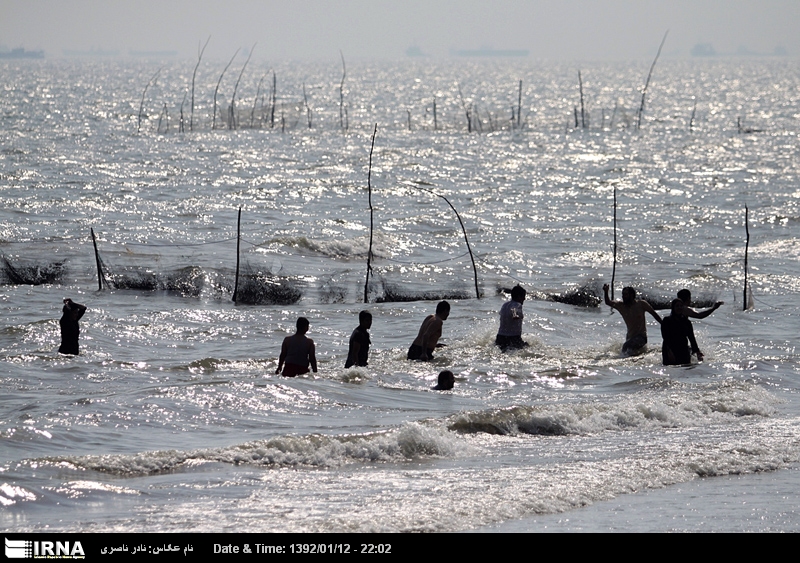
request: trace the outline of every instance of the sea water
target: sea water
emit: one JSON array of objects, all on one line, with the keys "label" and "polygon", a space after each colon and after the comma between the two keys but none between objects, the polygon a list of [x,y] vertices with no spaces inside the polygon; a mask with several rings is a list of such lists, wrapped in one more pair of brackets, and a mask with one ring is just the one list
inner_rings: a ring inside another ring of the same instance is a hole
[{"label": "sea water", "polygon": [[[229,114],[236,72],[224,77],[214,110],[214,89],[225,62],[202,61],[191,115],[191,61],[52,60],[2,62],[0,193],[0,282],[0,528],[9,531],[486,531],[799,531],[797,491],[800,436],[798,366],[800,72],[794,59],[659,60],[638,127],[641,87],[651,61],[573,64],[526,61],[451,61],[352,62],[342,91],[338,63],[249,63]],[[686,286],[700,305],[725,302],[711,317],[693,323],[705,362],[682,367],[661,366],[659,325],[648,317],[649,343],[645,354],[623,357],[624,321],[599,301],[612,276],[617,299],[626,284],[660,307]],[[300,315],[310,319],[319,372],[288,380],[275,374],[280,344]],[[505,291],[519,282],[525,289],[524,350],[503,354],[493,344]],[[453,306],[433,363],[410,363],[404,356],[421,323],[443,297]],[[65,296],[85,305],[79,357],[58,355],[60,305]],[[348,341],[362,308],[374,313],[369,367],[344,369]],[[447,368],[457,375],[454,391],[434,392],[437,373]],[[585,97],[582,119],[576,71],[581,70]],[[273,108],[270,69],[277,75]]]}]

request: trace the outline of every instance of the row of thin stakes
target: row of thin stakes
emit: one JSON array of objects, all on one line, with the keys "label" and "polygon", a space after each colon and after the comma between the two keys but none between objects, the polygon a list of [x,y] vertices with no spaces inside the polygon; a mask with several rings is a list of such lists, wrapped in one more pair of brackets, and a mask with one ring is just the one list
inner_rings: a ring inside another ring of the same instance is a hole
[{"label": "row of thin stakes", "polygon": [[[241,49],[236,51],[221,72],[214,88],[211,124],[212,129],[218,129],[218,121],[232,131],[242,127],[276,129],[276,113],[280,110],[279,123],[282,131],[286,131],[287,123],[283,107],[278,111],[277,75],[273,69],[263,75],[258,82],[252,106],[245,110],[244,120],[237,104],[237,97],[241,81],[257,44],[253,44],[235,82],[227,110],[223,110],[219,102],[221,82]],[[460,84],[456,84],[458,94],[457,98],[465,119],[468,132],[494,131],[503,128],[520,129],[526,126],[529,113],[523,118],[523,81],[519,80],[516,104],[510,106],[510,118],[507,123],[484,108],[482,120],[479,105],[465,99]],[[202,47],[198,46],[198,58],[192,74],[191,87],[187,89],[180,104],[178,129],[181,134],[187,131],[195,131],[195,96],[197,73],[211,36]],[[345,86],[347,71],[344,55],[340,50],[342,76],[338,88],[339,100],[338,115],[339,126],[344,132],[349,129],[348,107],[345,98]],[[648,90],[654,70],[668,35],[668,30],[664,35],[646,78],[636,112],[635,129],[641,128]],[[580,110],[577,105],[573,108],[575,128],[589,128],[589,114],[587,110],[581,71],[578,70],[578,83]],[[313,128],[313,111],[309,101],[305,83],[302,84],[302,100],[296,104],[301,115],[288,127],[295,128],[304,115],[308,129]],[[145,85],[139,106],[137,125],[137,133],[141,132],[148,89],[156,83],[164,67],[155,72]],[[160,134],[169,132],[169,110],[165,101],[159,114],[157,130]],[[437,110],[437,99],[433,96],[432,105],[424,108],[432,117],[433,130],[438,130],[440,119]],[[737,126],[739,133],[754,133],[762,130],[742,127],[740,117]],[[695,100],[688,128],[693,130],[697,105]],[[613,129],[619,106],[616,102],[611,118],[609,127]],[[261,93],[265,82],[271,73],[270,91]],[[407,109],[407,127],[412,130],[411,109]],[[188,100],[189,106],[188,121],[184,109]],[[606,115],[604,110],[601,128],[605,128]],[[245,116],[249,110],[249,119]]]}]

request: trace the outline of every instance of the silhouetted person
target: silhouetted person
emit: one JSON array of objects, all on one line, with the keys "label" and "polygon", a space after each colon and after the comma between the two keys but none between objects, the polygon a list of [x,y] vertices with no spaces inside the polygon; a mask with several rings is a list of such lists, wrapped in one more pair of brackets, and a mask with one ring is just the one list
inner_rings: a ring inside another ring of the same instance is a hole
[{"label": "silhouetted person", "polygon": [[671,314],[663,319],[661,325],[661,331],[663,339],[662,352],[662,361],[664,365],[682,365],[691,363],[691,353],[697,354],[698,361],[702,361],[704,357],[697,344],[691,322],[686,315],[686,308],[682,300],[676,299],[671,302]]},{"label": "silhouetted person", "polygon": [[500,324],[496,338],[496,345],[500,347],[504,352],[510,349],[519,349],[529,345],[521,339],[522,331],[522,324],[524,316],[523,311],[523,304],[526,298],[526,291],[521,286],[517,285],[511,291],[511,300],[503,304],[500,310]]},{"label": "silhouetted person", "polygon": [[63,313],[60,320],[61,344],[58,351],[63,354],[75,355],[79,355],[79,336],[80,332],[79,321],[87,310],[84,305],[73,302],[69,297],[63,300],[64,305],[62,309]]},{"label": "silhouetted person", "polygon": [[369,348],[371,343],[368,331],[371,327],[372,323],[372,314],[365,310],[359,313],[359,325],[353,332],[350,338],[348,356],[345,365],[345,369],[354,365],[363,367],[368,365],[368,358]]},{"label": "silhouetted person", "polygon": [[450,304],[446,301],[442,301],[437,305],[436,314],[427,316],[421,326],[418,335],[410,347],[407,355],[407,359],[428,361],[433,359],[433,350],[437,347],[441,347],[438,341],[441,336],[443,322],[448,318],[450,310]]},{"label": "silhouetted person", "polygon": [[647,301],[636,298],[636,290],[630,286],[622,289],[622,301],[611,301],[609,297],[609,285],[605,283],[603,287],[605,304],[618,311],[625,321],[627,329],[626,340],[623,345],[622,352],[628,354],[635,353],[643,348],[647,343],[647,336],[645,312],[650,313],[659,323],[663,322],[661,318]]},{"label": "silhouetted person", "polygon": [[725,303],[721,301],[717,302],[711,307],[703,311],[694,311],[691,307],[691,292],[687,289],[683,289],[678,292],[677,297],[679,299],[683,302],[686,309],[685,313],[687,317],[702,319],[706,318],[722,305]]},{"label": "silhouetted person", "polygon": [[445,370],[440,372],[438,376],[438,381],[437,385],[432,389],[436,390],[453,390],[455,381],[453,372],[449,370]]},{"label": "silhouetted person", "polygon": [[292,377],[310,372],[309,371],[309,363],[314,373],[317,373],[317,364],[315,354],[315,346],[313,341],[305,336],[309,329],[310,325],[309,320],[301,316],[296,323],[296,334],[284,338],[279,359],[278,367],[275,373],[281,373],[281,369],[284,368],[282,375],[286,377]]}]

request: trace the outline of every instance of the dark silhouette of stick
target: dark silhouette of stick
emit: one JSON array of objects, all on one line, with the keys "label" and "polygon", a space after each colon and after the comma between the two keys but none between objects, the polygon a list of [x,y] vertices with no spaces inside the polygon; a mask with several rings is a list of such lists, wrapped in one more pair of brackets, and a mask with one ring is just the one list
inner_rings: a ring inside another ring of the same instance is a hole
[{"label": "dark silhouette of stick", "polygon": [[308,128],[311,129],[312,127],[312,111],[309,105],[304,82],[302,86],[304,103],[306,109]]},{"label": "dark silhouette of stick", "polygon": [[220,84],[223,77],[225,73],[228,69],[237,55],[240,49],[237,49],[233,56],[229,62],[223,70],[219,78],[215,89],[214,96],[213,116],[212,123],[212,129],[215,129],[216,118],[217,112],[217,97]]},{"label": "dark silhouette of stick", "polygon": [[581,110],[581,124],[582,128],[586,128],[585,115],[584,97],[582,83],[581,73],[582,72],[578,71],[579,85],[580,96]]},{"label": "dark silhouette of stick", "polygon": [[461,226],[472,264],[474,275],[474,281],[476,293],[476,298],[480,299],[480,293],[479,291],[477,270],[474,258],[468,238],[466,230],[460,215],[453,205],[446,197],[426,188],[419,186],[409,186],[429,193],[444,200],[448,204],[455,214]]},{"label": "dark silhouette of stick", "polygon": [[231,102],[229,109],[229,120],[228,125],[229,129],[237,129],[235,110],[235,99],[239,84],[245,69],[252,55],[253,50],[255,47],[256,43],[254,43],[242,68],[235,84],[232,97]]},{"label": "dark silhouette of stick", "polygon": [[237,302],[238,290],[239,279],[240,265],[240,252],[241,230],[241,215],[242,209],[240,205],[238,212],[237,227],[237,238],[236,261],[235,284],[233,293],[232,300],[235,304]]},{"label": "dark silhouette of stick", "polygon": [[517,117],[517,128],[521,128],[521,110],[522,88],[523,82],[521,79],[519,82],[518,100]]},{"label": "dark silhouette of stick", "polygon": [[203,54],[207,45],[210,40],[210,35],[207,40],[202,49],[199,49],[198,60],[193,72],[192,80],[191,99],[190,126],[190,131],[193,131],[193,118],[195,103],[195,98],[194,94],[195,88],[195,83],[196,73],[200,64]]},{"label": "dark silhouette of stick", "polygon": [[344,130],[346,130],[344,118],[344,98],[343,89],[345,81],[346,75],[346,69],[345,60],[342,52],[340,49],[340,55],[343,69],[343,73],[340,85],[340,127]]},{"label": "dark silhouette of stick", "polygon": [[666,31],[658,50],[655,58],[650,68],[642,93],[641,104],[638,112],[637,127],[637,131],[640,128],[643,111],[644,111],[646,94],[652,74],[653,70],[660,55],[662,49],[667,37],[669,30]]},{"label": "dark silhouette of stick", "polygon": [[163,68],[163,67],[158,69],[158,70],[148,82],[145,87],[142,96],[138,117],[137,129],[137,133],[140,132],[143,110],[146,93],[149,87],[157,78]]},{"label": "dark silhouette of stick", "polygon": [[744,278],[743,301],[743,312],[748,309],[747,289],[748,267],[748,254],[750,237],[749,230],[749,211],[747,205],[745,205],[745,219],[746,239],[746,243],[744,263]]},{"label": "dark silhouette of stick", "polygon": [[372,194],[371,183],[371,175],[372,159],[374,148],[375,139],[377,132],[377,122],[374,129],[369,157],[368,178],[368,198],[370,213],[370,233],[368,254],[366,278],[364,290],[364,303],[368,303],[368,290],[370,274],[372,270],[371,265],[373,242],[373,207],[371,198]]},{"label": "dark silhouette of stick", "polygon": [[270,121],[270,129],[274,128],[275,119],[276,97],[277,82],[276,81],[276,74],[273,69],[273,82],[271,92],[271,98]]},{"label": "dark silhouette of stick", "polygon": [[466,116],[468,128],[468,132],[472,133],[472,125],[471,106],[468,108],[464,99],[460,85],[457,82],[457,86],[460,100]]},{"label": "dark silhouette of stick", "polygon": [[614,191],[614,203],[613,224],[614,232],[613,255],[612,280],[611,281],[611,298],[613,301],[614,295],[614,286],[615,276],[617,261],[617,191],[615,186]]},{"label": "dark silhouette of stick", "polygon": [[254,125],[254,116],[256,109],[259,95],[260,95],[262,85],[266,77],[265,73],[260,80],[257,86],[257,91],[255,96],[252,111],[251,109],[250,128],[252,129]]},{"label": "dark silhouette of stick", "polygon": [[93,243],[97,269],[98,273],[98,290],[102,290],[103,286],[104,276],[97,246],[95,234],[92,227],[90,231]]},{"label": "dark silhouette of stick", "polygon": [[183,110],[188,93],[185,92],[184,97],[181,103],[180,107],[180,111],[179,132],[184,134],[185,130],[185,125],[184,112]]},{"label": "dark silhouette of stick", "polygon": [[693,129],[694,121],[696,112],[697,102],[695,98],[693,108],[690,119],[689,126],[689,130],[692,131]]}]

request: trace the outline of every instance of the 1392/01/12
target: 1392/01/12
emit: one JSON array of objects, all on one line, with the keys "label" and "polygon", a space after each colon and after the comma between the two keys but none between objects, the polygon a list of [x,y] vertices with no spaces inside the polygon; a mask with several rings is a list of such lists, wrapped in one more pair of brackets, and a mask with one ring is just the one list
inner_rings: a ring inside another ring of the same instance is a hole
[{"label": "1392/01/12", "polygon": [[392,548],[391,544],[357,544],[354,550],[350,544],[290,544],[289,548],[291,554],[347,554],[351,553],[374,554],[390,554]]}]

